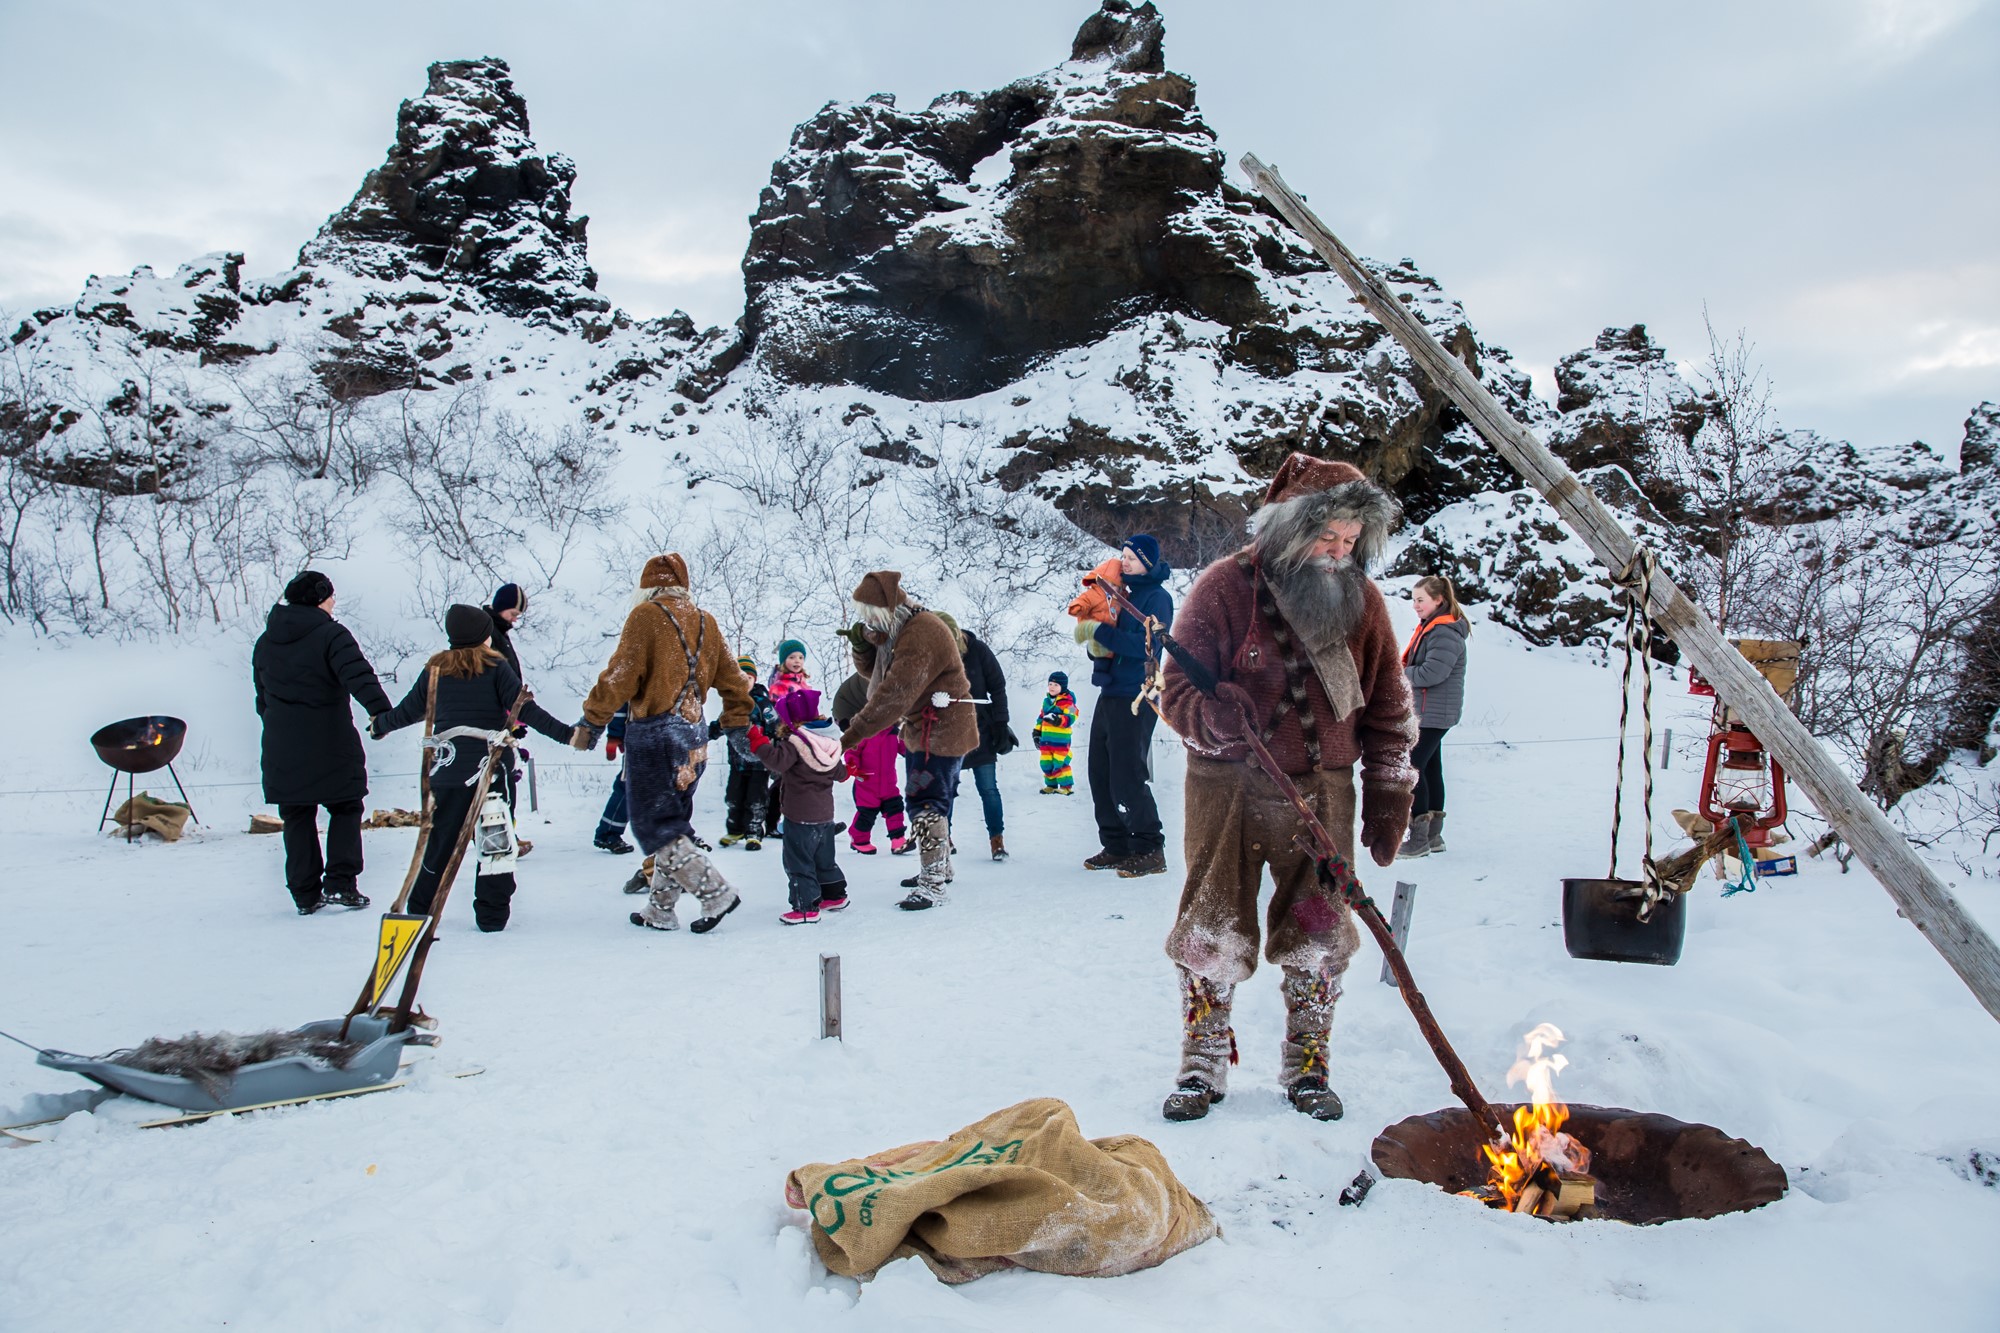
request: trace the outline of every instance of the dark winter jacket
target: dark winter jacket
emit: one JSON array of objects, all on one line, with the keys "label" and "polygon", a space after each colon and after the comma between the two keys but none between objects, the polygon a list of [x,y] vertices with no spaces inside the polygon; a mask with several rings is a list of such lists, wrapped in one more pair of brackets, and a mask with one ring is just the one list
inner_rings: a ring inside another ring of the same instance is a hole
[{"label": "dark winter jacket", "polygon": [[371,717],[389,710],[389,699],[349,630],[318,607],[279,604],[268,614],[267,627],[252,649],[252,669],[256,711],[263,720],[262,770],[265,801],[275,804],[312,805],[358,800],[367,794],[365,751],[351,719],[350,697]]},{"label": "dark winter jacket", "polygon": [[779,739],[767,738],[764,745],[753,750],[757,758],[781,779],[781,816],[789,823],[831,823],[836,816],[832,788],[848,776],[837,732],[830,724],[810,724]]},{"label": "dark winter jacket", "polygon": [[[508,664],[501,660],[474,677],[440,676],[433,726],[437,734],[459,726],[494,732],[503,726],[522,685],[519,678]],[[409,725],[422,722],[426,712],[430,671],[427,667],[421,671],[403,700],[392,709],[376,730],[379,737]],[[531,699],[519,715],[521,723],[555,740],[568,743],[573,729]]]},{"label": "dark winter jacket", "polygon": [[1403,669],[1411,690],[1418,722],[1421,727],[1447,728],[1457,724],[1462,714],[1465,673],[1468,649],[1468,629],[1463,620],[1433,617],[1412,641],[1404,656]]},{"label": "dark winter jacket", "polygon": [[[1098,624],[1094,632],[1095,641],[1112,651],[1112,657],[1092,659],[1092,681],[1106,698],[1133,699],[1140,694],[1148,668],[1145,623],[1122,609],[1115,625]],[[1173,600],[1162,585],[1171,570],[1163,559],[1156,570],[1142,576],[1125,576],[1124,589],[1127,596],[1144,614],[1159,621],[1163,627],[1170,629],[1174,612]],[[1160,648],[1156,640],[1152,647],[1152,655],[1157,658]]]},{"label": "dark winter jacket", "polygon": [[965,757],[962,767],[969,769],[995,763],[1000,748],[1013,748],[1005,744],[1009,720],[1005,677],[997,658],[988,645],[968,631],[961,631],[966,644],[963,659],[971,699],[990,698],[990,703],[975,705],[979,746]]},{"label": "dark winter jacket", "polygon": [[[753,682],[750,687],[751,709],[748,725],[762,728],[767,733],[774,733],[779,722],[767,686],[761,682]],[[733,743],[727,752],[729,765],[733,769],[755,764],[747,749],[740,753]],[[722,740],[725,730],[719,718],[708,723],[708,736],[711,741]]]},{"label": "dark winter jacket", "polygon": [[511,641],[511,627],[491,605],[483,607],[492,622],[491,635],[491,646],[501,653],[518,678],[525,679],[518,655]]}]

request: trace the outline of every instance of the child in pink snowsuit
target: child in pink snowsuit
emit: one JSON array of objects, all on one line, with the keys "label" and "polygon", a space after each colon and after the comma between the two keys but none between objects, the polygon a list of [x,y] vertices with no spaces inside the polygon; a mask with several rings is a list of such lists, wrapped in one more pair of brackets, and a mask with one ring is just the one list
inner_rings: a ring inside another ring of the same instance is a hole
[{"label": "child in pink snowsuit", "polygon": [[870,836],[878,814],[883,815],[892,853],[901,854],[907,846],[905,831],[905,807],[899,780],[899,759],[903,750],[894,727],[871,737],[846,753],[847,770],[854,780],[855,817],[850,828],[850,845],[858,854],[871,855],[877,851]]}]

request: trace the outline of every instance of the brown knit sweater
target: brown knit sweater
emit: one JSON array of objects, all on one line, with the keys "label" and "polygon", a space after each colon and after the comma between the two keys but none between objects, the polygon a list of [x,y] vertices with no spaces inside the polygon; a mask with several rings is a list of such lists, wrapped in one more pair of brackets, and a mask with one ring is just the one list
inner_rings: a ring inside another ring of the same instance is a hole
[{"label": "brown knit sweater", "polygon": [[[721,724],[725,729],[748,726],[751,706],[749,683],[714,618],[694,605],[683,588],[670,588],[628,612],[618,644],[582,708],[584,719],[595,727],[604,727],[620,706],[628,703],[634,720],[667,712],[680,697],[682,715],[692,721],[700,720],[708,690],[719,692],[723,701]],[[700,643],[694,688],[682,691],[688,680],[688,654]]]},{"label": "brown knit sweater", "polygon": [[[908,752],[960,758],[979,746],[975,706],[968,702],[969,685],[955,637],[942,620],[928,610],[916,610],[896,638],[887,671],[872,682],[865,706],[849,720],[841,743],[846,749],[901,722],[901,741]],[[932,693],[947,693],[955,701],[926,718]]]},{"label": "brown knit sweater", "polygon": [[[1315,670],[1305,661],[1306,695],[1315,716],[1323,769],[1337,769],[1359,762],[1363,786],[1408,791],[1416,780],[1407,758],[1417,733],[1409,694],[1385,601],[1370,581],[1362,620],[1348,640],[1365,704],[1346,718],[1336,718]],[[1260,733],[1289,686],[1277,643],[1257,609],[1252,578],[1232,554],[1214,562],[1201,573],[1175,618],[1172,636],[1223,681],[1233,681],[1250,695]],[[1218,742],[1208,723],[1215,709],[1228,706],[1206,701],[1171,657],[1166,668],[1161,712],[1192,754],[1239,763],[1250,757],[1246,744]],[[1286,774],[1299,775],[1311,768],[1297,714],[1286,715],[1268,746]]]}]

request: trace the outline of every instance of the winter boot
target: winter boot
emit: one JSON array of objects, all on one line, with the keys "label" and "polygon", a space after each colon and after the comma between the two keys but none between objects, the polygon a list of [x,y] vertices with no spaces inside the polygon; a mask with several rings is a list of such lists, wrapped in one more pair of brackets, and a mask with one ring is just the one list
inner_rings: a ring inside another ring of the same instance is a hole
[{"label": "winter boot", "polygon": [[899,856],[906,854],[910,851],[912,845],[910,839],[902,834],[894,834],[891,839],[890,846],[891,854]]},{"label": "winter boot", "polygon": [[690,923],[689,929],[692,934],[706,934],[720,925],[723,919],[741,905],[741,899],[732,892],[725,905],[721,905],[718,910],[710,911],[708,905],[704,903],[704,911],[708,913]]},{"label": "winter boot", "polygon": [[941,812],[926,810],[912,821],[911,826],[921,862],[919,874],[903,883],[913,891],[898,905],[907,910],[923,910],[947,902],[946,887],[952,880],[949,852],[949,836],[947,820]]},{"label": "winter boot", "polygon": [[990,846],[992,859],[996,862],[1004,862],[1009,858],[1009,854],[1004,845],[1003,836],[995,835],[990,838]]},{"label": "winter boot", "polygon": [[1129,857],[1124,855],[1116,854],[1107,849],[1101,849],[1099,852],[1085,859],[1082,863],[1085,869],[1094,871],[1115,868]]},{"label": "winter boot", "polygon": [[655,878],[654,905],[660,905],[662,880],[670,897],[665,905],[670,911],[681,892],[692,894],[699,903],[699,917],[690,924],[690,932],[704,934],[713,930],[741,901],[692,838],[676,839],[658,854]]},{"label": "winter boot", "polygon": [[1167,1121],[1182,1122],[1196,1120],[1206,1116],[1211,1106],[1224,1100],[1224,1095],[1208,1087],[1199,1077],[1189,1076],[1181,1080],[1167,1098],[1162,1109],[1163,1116]]},{"label": "winter boot", "polygon": [[1281,1077],[1288,1099],[1297,1110],[1319,1121],[1339,1120],[1344,1110],[1340,1098],[1328,1087],[1326,1051],[1335,1003],[1340,993],[1338,978],[1331,971],[1309,972],[1286,965],[1281,989],[1287,1008],[1286,1033],[1281,1052]]},{"label": "winter boot", "polygon": [[628,841],[620,831],[612,831],[608,833],[600,829],[593,840],[593,845],[596,849],[615,854],[628,854],[636,851],[635,846]]},{"label": "winter boot", "polygon": [[1444,811],[1436,811],[1432,813],[1429,831],[1429,853],[1436,854],[1444,852],[1447,848],[1442,836],[1442,831],[1445,815]]},{"label": "winter boot", "polygon": [[1210,1105],[1224,1100],[1229,1066],[1237,1062],[1236,1042],[1230,1023],[1234,986],[1219,984],[1180,968],[1184,1023],[1183,1049],[1176,1089],[1163,1106],[1163,1115],[1170,1120],[1189,1120],[1204,1117]]},{"label": "winter boot", "polygon": [[820,912],[816,909],[803,911],[796,909],[790,909],[780,915],[779,920],[786,925],[798,925],[818,922]]},{"label": "winter boot", "polygon": [[745,840],[746,835],[741,833],[725,833],[718,840],[721,847],[731,847]]},{"label": "winter boot", "polygon": [[850,845],[853,852],[862,855],[877,855],[877,849],[873,844],[870,830],[856,828],[850,835]]},{"label": "winter boot", "polygon": [[1413,815],[1410,819],[1406,838],[1397,851],[1397,859],[1411,859],[1427,855],[1431,851],[1430,830],[1433,816],[1428,813]]},{"label": "winter boot", "polygon": [[650,877],[650,872],[643,866],[638,870],[623,883],[622,890],[625,894],[632,895],[648,892],[651,886]]},{"label": "winter boot", "polygon": [[325,904],[324,898],[317,894],[313,897],[305,900],[295,900],[296,912],[302,916],[309,916],[319,911]]},{"label": "winter boot", "polygon": [[843,885],[837,888],[822,886],[822,897],[819,910],[823,913],[835,913],[843,910],[850,904],[846,889]]},{"label": "winter boot", "polygon": [[369,907],[371,900],[351,885],[324,891],[322,896],[325,903],[355,910]]},{"label": "winter boot", "polygon": [[1168,869],[1163,849],[1157,848],[1139,852],[1119,863],[1116,868],[1120,878],[1134,878],[1166,873]]}]

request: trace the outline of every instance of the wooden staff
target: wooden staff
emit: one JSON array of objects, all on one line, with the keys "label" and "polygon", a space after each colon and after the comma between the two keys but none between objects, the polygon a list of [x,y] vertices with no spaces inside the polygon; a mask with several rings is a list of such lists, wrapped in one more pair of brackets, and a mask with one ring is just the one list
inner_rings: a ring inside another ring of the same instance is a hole
[{"label": "wooden staff", "polygon": [[[1896,828],[1786,706],[1765,679],[1671,580],[1657,575],[1649,581],[1647,610],[1804,790],[1913,924],[1945,959],[1990,1015],[2000,1020],[2000,949]],[[1461,361],[1449,353],[1397,296],[1338,239],[1272,169],[1247,154],[1239,165],[1272,206],[1345,281],[1361,304],[1382,323],[1482,435],[1550,504],[1615,578],[1634,568],[1640,548],[1601,502],[1526,426],[1511,415]]]},{"label": "wooden staff", "polygon": [[[1402,951],[1376,905],[1363,891],[1359,879],[1310,805],[1266,747],[1246,706],[1235,703],[1243,728],[1242,737],[1264,774],[1294,807],[1306,829],[1294,840],[1314,860],[1321,885],[1335,898],[1348,904],[1373,935],[1396,979],[1399,991],[1431,1050],[1446,1074],[1453,1093],[1465,1104],[1480,1124],[1501,1131],[1502,1121],[1478,1089],[1470,1073],[1449,1042],[1418,987]],[[1221,703],[1217,679],[1205,664],[1130,600],[1120,587],[1099,583],[1114,604],[1140,622],[1182,668],[1190,683],[1204,696]],[[1292,914],[1309,933],[1316,933],[1313,924],[1302,917],[1295,902]]]}]

